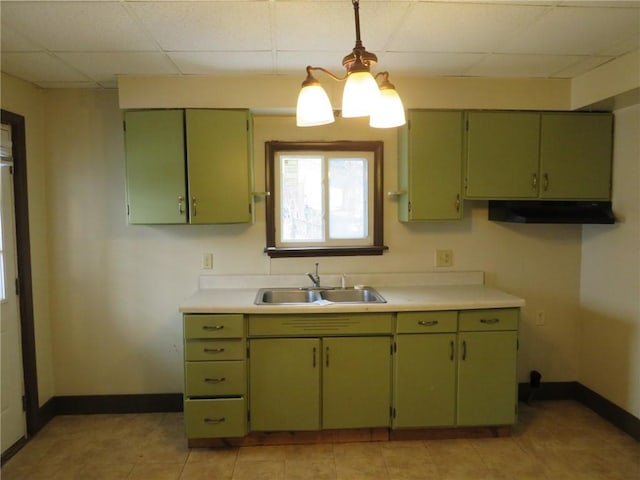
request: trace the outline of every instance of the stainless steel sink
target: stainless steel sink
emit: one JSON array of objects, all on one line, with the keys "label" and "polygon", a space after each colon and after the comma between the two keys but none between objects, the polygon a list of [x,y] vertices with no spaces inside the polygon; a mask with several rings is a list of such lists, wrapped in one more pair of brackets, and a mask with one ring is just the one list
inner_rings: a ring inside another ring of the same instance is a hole
[{"label": "stainless steel sink", "polygon": [[258,305],[277,305],[321,303],[386,303],[386,300],[374,289],[370,287],[365,287],[361,288],[330,288],[326,289],[320,288],[264,288],[259,290],[255,302]]}]

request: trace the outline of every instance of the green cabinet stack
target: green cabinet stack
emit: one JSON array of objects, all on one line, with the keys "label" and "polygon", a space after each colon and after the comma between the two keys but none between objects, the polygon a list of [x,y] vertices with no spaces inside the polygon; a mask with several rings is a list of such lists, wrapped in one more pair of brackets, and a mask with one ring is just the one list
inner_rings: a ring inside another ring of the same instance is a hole
[{"label": "green cabinet stack", "polygon": [[464,427],[494,425],[510,425],[515,423],[517,408],[517,380],[516,376],[517,336],[519,309],[514,308],[478,310],[419,312],[401,312],[397,314],[395,359],[394,364],[394,428],[421,428],[455,426]]},{"label": "green cabinet stack", "polygon": [[248,110],[182,109],[168,110],[142,110],[125,112],[125,136],[128,222],[132,224],[185,224],[250,223],[252,219],[251,192],[251,118]]},{"label": "green cabinet stack", "polygon": [[184,351],[185,369],[184,416],[186,436],[190,439],[199,438],[241,437],[247,434],[246,395],[246,354],[245,323],[244,316],[237,314],[185,314],[183,319],[184,323]]}]

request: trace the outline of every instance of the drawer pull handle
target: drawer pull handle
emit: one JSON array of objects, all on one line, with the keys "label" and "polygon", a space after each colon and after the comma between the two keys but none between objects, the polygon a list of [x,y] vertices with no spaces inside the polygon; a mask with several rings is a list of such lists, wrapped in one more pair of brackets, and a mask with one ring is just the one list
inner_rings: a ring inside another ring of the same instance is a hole
[{"label": "drawer pull handle", "polygon": [[438,320],[434,320],[428,321],[420,320],[422,321],[418,321],[418,324],[422,326],[434,326],[438,324],[439,322]]},{"label": "drawer pull handle", "polygon": [[482,318],[484,319],[480,319],[480,322],[484,324],[496,324],[500,322],[499,318],[490,318],[486,319]]},{"label": "drawer pull handle", "polygon": [[313,360],[312,364],[313,368],[316,368],[316,358],[317,350],[315,346],[313,349]]},{"label": "drawer pull handle", "polygon": [[450,361],[454,361],[454,351],[455,353],[454,346],[454,342],[452,341],[450,341]]},{"label": "drawer pull handle", "polygon": [[329,356],[330,350],[329,346],[326,346],[325,351],[325,366],[329,368],[330,362]]},{"label": "drawer pull handle", "polygon": [[220,383],[226,381],[226,378],[224,377],[220,377],[218,378],[206,378],[205,377],[204,382],[209,383],[213,383],[215,384]]},{"label": "drawer pull handle", "polygon": [[467,349],[466,340],[462,342],[462,360],[465,361],[466,359],[467,353]]},{"label": "drawer pull handle", "polygon": [[208,424],[218,424],[222,423],[226,421],[226,417],[210,418],[206,417],[208,418],[204,418],[204,422]]},{"label": "drawer pull handle", "polygon": [[203,330],[208,331],[215,331],[224,329],[224,325],[216,325],[212,326],[208,325],[204,325],[202,328]]},{"label": "drawer pull handle", "polygon": [[204,352],[207,353],[221,353],[225,351],[225,349],[223,348],[204,348]]}]

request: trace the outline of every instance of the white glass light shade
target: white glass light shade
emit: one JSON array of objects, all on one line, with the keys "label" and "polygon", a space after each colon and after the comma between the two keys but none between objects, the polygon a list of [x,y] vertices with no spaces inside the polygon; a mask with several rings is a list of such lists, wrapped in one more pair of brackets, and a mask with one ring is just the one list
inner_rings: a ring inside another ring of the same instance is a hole
[{"label": "white glass light shade", "polygon": [[406,123],[404,107],[400,98],[397,92],[394,88],[385,88],[380,91],[379,101],[374,106],[370,118],[370,126],[376,128],[389,128],[401,126]]},{"label": "white glass light shade", "polygon": [[361,72],[352,72],[347,78],[343,93],[342,106],[342,117],[348,118],[357,117],[370,116],[373,105],[376,104],[380,93],[378,86],[373,76],[366,70]]},{"label": "white glass light shade", "polygon": [[328,96],[323,88],[318,84],[305,86],[300,90],[297,102],[296,117],[297,126],[302,127],[323,125],[331,123],[335,121],[332,107]]}]

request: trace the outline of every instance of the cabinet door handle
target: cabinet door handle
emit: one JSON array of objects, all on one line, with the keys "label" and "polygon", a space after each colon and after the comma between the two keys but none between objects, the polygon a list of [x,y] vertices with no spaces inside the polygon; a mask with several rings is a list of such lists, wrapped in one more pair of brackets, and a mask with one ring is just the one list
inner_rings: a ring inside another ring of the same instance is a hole
[{"label": "cabinet door handle", "polygon": [[438,320],[434,320],[428,321],[420,320],[422,321],[418,321],[418,325],[425,326],[434,326],[438,324],[439,322]]},{"label": "cabinet door handle", "polygon": [[225,417],[221,417],[213,418],[206,417],[205,419],[204,417],[204,423],[211,424],[218,424],[222,423],[226,421],[226,419]]},{"label": "cabinet door handle", "polygon": [[330,362],[329,359],[329,355],[330,349],[328,345],[325,349],[325,363],[326,367],[329,367]]},{"label": "cabinet door handle", "polygon": [[456,212],[459,212],[460,210],[460,194],[457,194],[456,197],[454,204],[454,206],[456,210]]},{"label": "cabinet door handle", "polygon": [[462,345],[462,359],[463,361],[466,360],[467,352],[466,340],[463,340]]},{"label": "cabinet door handle", "polygon": [[224,325],[212,325],[214,326],[209,325],[206,325],[202,326],[202,329],[206,331],[215,331],[224,329]]},{"label": "cabinet door handle", "polygon": [[544,191],[548,191],[549,185],[549,177],[548,173],[545,173],[543,176],[543,189]]},{"label": "cabinet door handle", "polygon": [[193,196],[192,199],[192,216],[194,216],[194,218],[197,214],[197,200],[195,196]]},{"label": "cabinet door handle", "polygon": [[225,351],[225,349],[223,348],[204,348],[204,352],[207,353],[221,353]]},{"label": "cabinet door handle", "polygon": [[533,173],[532,176],[532,187],[533,189],[537,189],[538,183],[538,175],[535,173]]},{"label": "cabinet door handle", "polygon": [[500,322],[499,318],[482,318],[481,320],[480,318],[480,323],[487,324],[496,324]]},{"label": "cabinet door handle", "polygon": [[450,361],[454,361],[454,351],[455,353],[454,346],[454,341],[450,341]]},{"label": "cabinet door handle", "polygon": [[220,377],[216,378],[206,378],[205,377],[204,382],[208,383],[212,383],[217,384],[226,381],[226,378],[224,377]]},{"label": "cabinet door handle", "polygon": [[184,201],[184,197],[181,195],[179,195],[178,198],[178,212],[180,215],[184,213],[184,207],[183,203]]},{"label": "cabinet door handle", "polygon": [[317,357],[316,359],[317,350],[314,346],[312,354],[313,352],[312,364],[313,368],[316,368]]}]

